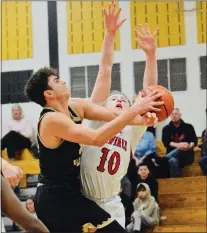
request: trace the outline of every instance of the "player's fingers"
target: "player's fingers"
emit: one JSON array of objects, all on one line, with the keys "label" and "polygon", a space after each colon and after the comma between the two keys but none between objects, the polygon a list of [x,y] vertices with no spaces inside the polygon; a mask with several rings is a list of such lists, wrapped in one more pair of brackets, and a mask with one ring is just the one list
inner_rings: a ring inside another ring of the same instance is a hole
[{"label": "player's fingers", "polygon": [[151,35],[150,30],[149,24],[147,23],[145,23],[145,28],[146,34]]},{"label": "player's fingers", "polygon": [[142,50],[143,48],[143,44],[141,40],[137,39],[136,40],[136,41],[138,45]]},{"label": "player's fingers", "polygon": [[116,18],[119,18],[120,14],[122,9],[120,7],[119,9],[115,15]]},{"label": "player's fingers", "polygon": [[12,188],[16,187],[16,184],[15,179],[10,177],[8,180],[9,183],[11,187],[14,187]]},{"label": "player's fingers", "polygon": [[19,170],[19,175],[20,179],[23,178],[24,173],[22,169],[19,167],[16,168]]},{"label": "player's fingers", "polygon": [[134,29],[135,33],[135,35],[141,39],[143,39],[143,35],[136,29]]},{"label": "player's fingers", "polygon": [[157,27],[155,30],[154,34],[153,32],[153,37],[155,38],[159,32],[159,28]]},{"label": "player's fingers", "polygon": [[112,4],[110,2],[108,10],[108,14],[112,14],[111,13]]},{"label": "player's fingers", "polygon": [[116,7],[116,4],[113,0],[112,6],[112,10],[111,14],[114,15]]},{"label": "player's fingers", "polygon": [[156,112],[160,112],[162,110],[159,108],[153,107],[150,109]]},{"label": "player's fingers", "polygon": [[125,19],[121,20],[117,27],[117,28],[121,27],[121,25],[126,21],[126,17]]},{"label": "player's fingers", "polygon": [[155,94],[150,97],[154,100],[157,100],[161,98],[163,94],[158,92],[159,93],[156,92]]},{"label": "player's fingers", "polygon": [[142,24],[139,24],[140,29],[143,35],[146,35],[146,32]]},{"label": "player's fingers", "polygon": [[158,107],[156,106],[161,106],[165,103],[162,101],[154,101],[152,104],[152,105]]},{"label": "player's fingers", "polygon": [[108,10],[104,9],[104,17],[106,18],[108,15],[107,11]]}]

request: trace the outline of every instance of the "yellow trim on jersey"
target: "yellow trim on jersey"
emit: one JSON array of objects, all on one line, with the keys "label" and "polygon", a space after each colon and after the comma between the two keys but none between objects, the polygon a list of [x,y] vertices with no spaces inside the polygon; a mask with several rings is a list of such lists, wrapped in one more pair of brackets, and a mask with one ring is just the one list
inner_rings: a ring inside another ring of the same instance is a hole
[{"label": "yellow trim on jersey", "polygon": [[105,227],[110,224],[110,223],[114,221],[114,219],[110,218],[106,219],[108,220],[102,222],[102,224],[97,225],[97,229],[100,229]]},{"label": "yellow trim on jersey", "polygon": [[[57,149],[64,141],[65,140],[61,140],[59,144],[55,147],[49,147],[44,144],[39,134],[39,126],[37,131],[37,135],[39,139],[43,145],[44,146],[49,149]],[[51,112],[46,112],[48,113],[43,114],[39,120],[38,122],[38,126],[40,125],[39,124],[42,119],[42,118],[47,114]],[[46,109],[50,109],[56,111],[54,109],[50,108],[43,108]]]},{"label": "yellow trim on jersey", "polygon": [[94,232],[98,229],[101,229],[105,227],[110,224],[110,223],[114,221],[112,218],[108,218],[107,220],[102,222],[102,224],[98,224],[96,228],[91,222],[90,224],[90,222],[83,225],[82,227],[82,231],[85,232]]},{"label": "yellow trim on jersey", "polygon": [[70,107],[71,109],[77,116],[78,117],[74,117],[71,113],[70,111],[70,113],[72,117],[74,120],[74,121],[78,122],[76,121],[82,121],[83,120],[79,115],[76,110],[69,105],[69,109]]}]

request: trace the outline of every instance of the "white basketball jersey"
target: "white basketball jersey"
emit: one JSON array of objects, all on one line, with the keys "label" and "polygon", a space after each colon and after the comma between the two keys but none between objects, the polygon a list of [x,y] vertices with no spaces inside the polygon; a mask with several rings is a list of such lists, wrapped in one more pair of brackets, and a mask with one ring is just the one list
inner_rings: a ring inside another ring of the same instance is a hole
[{"label": "white basketball jersey", "polygon": [[[127,171],[130,159],[130,154],[131,148],[130,143],[133,136],[133,128],[130,126],[126,126],[123,130],[110,140],[105,145],[101,147],[91,146],[82,146],[81,167],[80,165],[81,172],[82,192],[89,198],[99,201],[104,202],[108,200],[117,195],[120,191],[120,182],[123,177]],[[94,128],[100,127],[100,123],[94,122],[90,122],[89,127]]]}]

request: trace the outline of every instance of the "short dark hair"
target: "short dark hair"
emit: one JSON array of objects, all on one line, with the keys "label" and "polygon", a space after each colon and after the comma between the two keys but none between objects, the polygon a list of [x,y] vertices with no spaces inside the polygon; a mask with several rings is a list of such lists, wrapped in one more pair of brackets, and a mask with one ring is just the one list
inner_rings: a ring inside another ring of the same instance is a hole
[{"label": "short dark hair", "polygon": [[46,90],[52,89],[48,86],[48,77],[52,75],[59,77],[59,75],[56,69],[52,68],[45,67],[43,68],[42,68],[32,74],[26,84],[24,90],[25,95],[29,98],[29,100],[34,102],[42,106],[43,108],[46,104],[46,101],[43,93]]},{"label": "short dark hair", "polygon": [[146,187],[142,184],[140,184],[137,189],[137,192],[146,191]]}]

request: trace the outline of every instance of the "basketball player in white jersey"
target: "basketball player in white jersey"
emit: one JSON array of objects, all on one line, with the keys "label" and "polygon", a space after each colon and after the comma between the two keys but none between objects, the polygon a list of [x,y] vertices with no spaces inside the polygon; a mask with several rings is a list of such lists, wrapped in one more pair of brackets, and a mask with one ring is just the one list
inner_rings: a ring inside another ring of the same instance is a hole
[{"label": "basketball player in white jersey", "polygon": [[[123,130],[101,147],[93,146],[82,146],[81,171],[82,193],[88,198],[93,200],[106,211],[125,228],[125,212],[119,196],[120,186],[120,182],[124,175],[126,174],[129,163],[131,149],[134,150],[133,148],[146,130],[147,126],[155,125],[157,121],[155,114],[148,113],[148,115],[144,117],[140,116],[140,120],[136,123],[145,126],[126,126]],[[121,9],[119,9],[117,15],[115,12],[115,2],[109,5],[108,12],[104,11],[106,32],[102,49],[102,54],[99,72],[91,97],[91,101],[104,106],[119,115],[125,111],[130,107],[130,103],[126,96],[119,92],[114,92],[110,95],[111,83],[111,74],[113,62],[114,42],[116,31],[125,20],[123,20],[119,24],[118,19]],[[142,34],[136,30],[137,39],[139,44],[146,54],[146,65],[143,84],[144,88],[150,85],[157,84],[157,63],[155,55],[156,49],[155,36],[156,38],[157,30],[152,36],[148,25],[144,28],[141,24],[140,27]],[[98,122],[90,121],[85,123],[90,127],[96,129],[103,125],[103,122]]]}]

